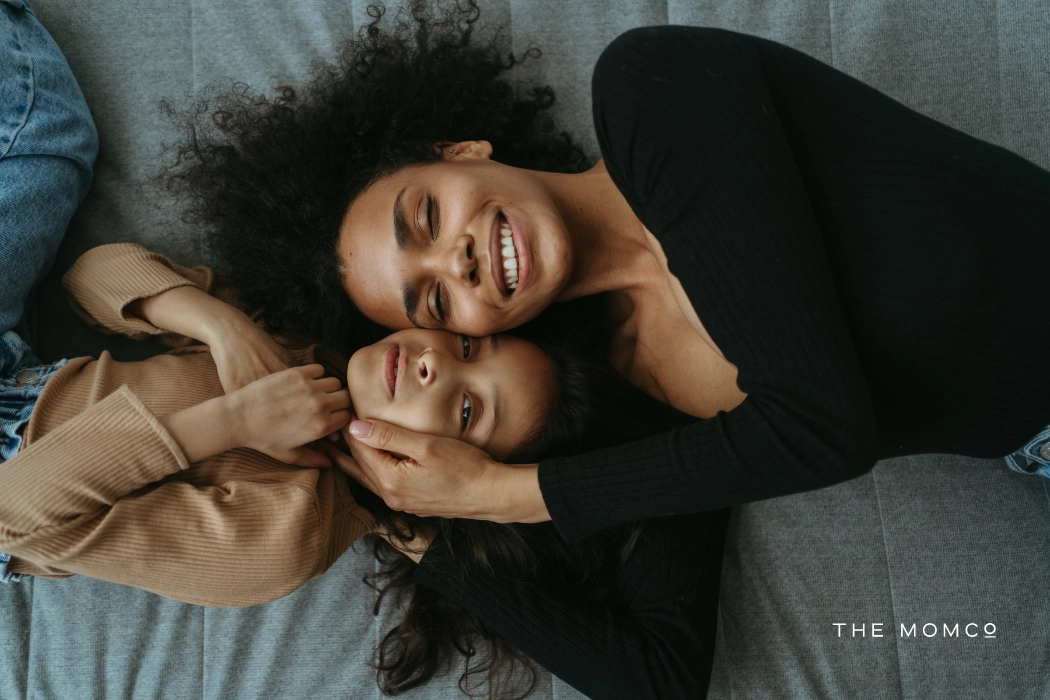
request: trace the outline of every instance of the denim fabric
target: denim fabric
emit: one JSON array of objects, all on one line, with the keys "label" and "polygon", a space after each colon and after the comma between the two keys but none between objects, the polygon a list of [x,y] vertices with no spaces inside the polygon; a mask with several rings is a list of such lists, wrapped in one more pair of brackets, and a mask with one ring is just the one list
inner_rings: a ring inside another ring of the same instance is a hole
[{"label": "denim fabric", "polygon": [[[41,365],[21,336],[12,330],[0,334],[0,463],[14,457],[21,447],[23,439],[22,434],[47,380],[65,364],[65,360],[46,366]],[[9,555],[0,552],[0,582],[13,583],[21,580],[21,575],[7,571],[7,565],[10,560]]]},{"label": "denim fabric", "polygon": [[[0,463],[16,455],[22,444],[22,433],[47,379],[66,362],[43,366],[29,348],[23,315],[36,283],[49,271],[72,215],[87,192],[98,147],[96,129],[83,96],[61,51],[35,16],[27,0],[0,0]],[[0,553],[0,582],[16,582],[22,577],[6,571],[10,556]]]},{"label": "denim fabric", "polygon": [[1008,466],[1015,471],[1026,474],[1034,474],[1050,478],[1050,425],[1049,425],[1022,448],[1004,458]]},{"label": "denim fabric", "polygon": [[0,333],[16,327],[22,318],[34,286],[48,272],[72,215],[88,190],[98,146],[96,130],[86,102],[61,51],[36,18],[29,4],[20,0],[0,1]]}]

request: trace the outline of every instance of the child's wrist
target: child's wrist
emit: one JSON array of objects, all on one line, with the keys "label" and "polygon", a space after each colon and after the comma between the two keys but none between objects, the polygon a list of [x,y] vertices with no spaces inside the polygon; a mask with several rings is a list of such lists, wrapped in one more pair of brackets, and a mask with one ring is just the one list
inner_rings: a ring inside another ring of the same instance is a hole
[{"label": "child's wrist", "polygon": [[247,431],[247,422],[244,418],[245,409],[243,400],[238,391],[212,399],[216,405],[216,411],[215,418],[216,422],[221,428],[228,450],[242,447],[250,447]]},{"label": "child's wrist", "polygon": [[197,319],[198,333],[193,337],[210,346],[215,347],[245,331],[254,331],[256,327],[249,317],[239,310],[225,303],[209,297],[207,306]]},{"label": "child's wrist", "polygon": [[231,429],[226,413],[225,397],[219,397],[159,418],[160,422],[179,445],[188,461],[197,462],[238,446],[231,440],[235,434]]}]

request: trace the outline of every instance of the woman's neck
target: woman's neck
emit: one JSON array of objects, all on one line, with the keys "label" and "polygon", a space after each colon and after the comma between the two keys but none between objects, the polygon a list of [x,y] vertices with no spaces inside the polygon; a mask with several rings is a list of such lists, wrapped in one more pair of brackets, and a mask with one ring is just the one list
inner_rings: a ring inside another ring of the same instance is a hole
[{"label": "woman's neck", "polygon": [[539,174],[546,183],[566,224],[573,251],[573,265],[568,283],[558,296],[557,301],[564,301],[608,291],[623,290],[644,282],[645,267],[638,264],[651,250],[642,224],[608,174],[603,159],[589,170],[578,174],[543,173]]}]

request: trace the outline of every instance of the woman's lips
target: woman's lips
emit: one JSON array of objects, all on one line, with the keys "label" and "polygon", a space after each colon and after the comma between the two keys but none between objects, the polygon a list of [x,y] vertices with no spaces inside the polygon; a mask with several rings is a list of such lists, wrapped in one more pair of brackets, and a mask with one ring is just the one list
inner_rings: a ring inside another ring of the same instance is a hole
[{"label": "woman's lips", "polygon": [[506,297],[510,295],[504,279],[502,263],[502,256],[500,250],[500,231],[502,218],[501,214],[497,212],[490,228],[489,253],[490,267],[490,272],[497,289],[502,296]]},{"label": "woman's lips", "polygon": [[[490,229],[489,254],[491,275],[497,288],[504,297],[512,297],[527,284],[531,270],[531,252],[528,247],[528,241],[521,226],[503,212],[497,212]],[[518,277],[515,289],[509,289],[506,281],[503,256],[501,252],[502,225],[504,221],[510,227],[514,245]]]},{"label": "woman's lips", "polygon": [[384,357],[384,376],[391,399],[395,397],[398,383],[403,374],[404,368],[406,364],[406,359],[399,343],[388,350]]},{"label": "woman's lips", "polygon": [[526,235],[520,224],[505,214],[503,215],[511,229],[518,263],[517,271],[518,277],[516,288],[511,292],[511,296],[514,296],[527,286],[530,277],[531,269],[531,253]]}]

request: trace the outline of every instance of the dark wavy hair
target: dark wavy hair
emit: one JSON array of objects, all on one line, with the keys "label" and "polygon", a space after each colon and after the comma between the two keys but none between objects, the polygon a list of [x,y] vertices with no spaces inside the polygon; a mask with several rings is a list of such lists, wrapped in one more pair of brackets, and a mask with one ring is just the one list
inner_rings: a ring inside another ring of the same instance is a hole
[{"label": "dark wavy hair", "polygon": [[[602,298],[592,297],[557,305],[515,333],[535,342],[554,359],[557,370],[548,380],[553,391],[543,425],[508,459],[508,463],[529,463],[645,438],[693,420],[632,387],[596,353],[605,345],[599,322]],[[383,637],[376,652],[377,679],[383,692],[394,696],[425,683],[460,656],[464,664],[458,687],[467,695],[494,698],[523,698],[533,690],[536,678],[532,661],[467,610],[435,591],[414,585],[415,564],[384,541],[374,537],[372,547],[383,568],[365,579],[378,593],[374,611],[377,615],[385,599],[392,598],[405,609],[401,621]],[[456,574],[464,581],[475,575],[492,575],[555,586],[578,587],[599,598],[605,595],[616,569],[622,566],[644,534],[644,522],[611,529],[567,545],[550,522],[532,525],[457,519],[424,518],[391,511],[379,498],[360,488],[359,501],[375,515],[378,524],[407,545],[419,532],[438,533],[428,551],[444,550],[439,556],[452,562]]]},{"label": "dark wavy hair", "polygon": [[283,86],[272,95],[259,94],[245,84],[206,88],[186,110],[163,104],[182,137],[168,149],[171,162],[157,179],[180,205],[183,220],[202,233],[204,245],[221,270],[234,281],[247,303],[260,308],[274,331],[302,333],[346,352],[378,339],[379,329],[354,308],[343,288],[336,248],[341,222],[352,201],[373,182],[408,165],[436,160],[435,143],[485,138],[492,143],[494,160],[514,166],[556,172],[580,172],[590,164],[582,149],[567,133],[558,131],[548,113],[555,97],[548,85],[516,90],[506,74],[522,60],[538,58],[541,52],[533,46],[518,57],[505,51],[502,27],[481,44],[474,40],[479,10],[474,0],[441,2],[434,8],[425,0],[410,0],[408,7],[398,12],[391,30],[381,30],[382,5],[367,8],[372,21],[346,42],[334,61],[316,64],[311,82],[299,88]]}]

